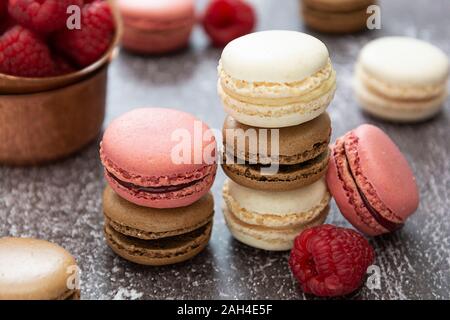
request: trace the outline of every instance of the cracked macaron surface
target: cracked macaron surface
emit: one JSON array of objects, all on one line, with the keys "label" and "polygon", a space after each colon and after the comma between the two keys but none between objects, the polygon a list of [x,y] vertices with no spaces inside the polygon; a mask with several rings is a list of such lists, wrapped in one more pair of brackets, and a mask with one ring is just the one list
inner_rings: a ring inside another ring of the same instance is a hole
[{"label": "cracked macaron surface", "polygon": [[398,148],[382,130],[372,125],[362,125],[337,140],[333,147],[327,177],[328,187],[343,215],[358,229],[366,234],[374,236],[394,231],[402,227],[408,217],[415,212],[419,203],[419,195],[414,175],[407,161]]},{"label": "cracked macaron surface", "polygon": [[114,191],[127,200],[138,205],[157,208],[167,208],[187,206],[199,199],[208,192],[214,181],[217,168],[216,157],[216,142],[208,126],[190,114],[171,109],[153,108],[143,108],[134,110],[123,115],[112,122],[105,132],[100,149],[100,156],[105,169],[105,178]]}]

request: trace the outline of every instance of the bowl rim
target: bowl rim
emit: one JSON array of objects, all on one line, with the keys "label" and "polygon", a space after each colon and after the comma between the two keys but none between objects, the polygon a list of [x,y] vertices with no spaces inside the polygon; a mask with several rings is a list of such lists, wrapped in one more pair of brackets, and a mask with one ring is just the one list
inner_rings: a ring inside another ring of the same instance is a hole
[{"label": "bowl rim", "polygon": [[36,84],[44,81],[55,82],[70,82],[71,78],[75,80],[94,72],[110,60],[114,53],[114,51],[119,44],[123,33],[123,26],[122,19],[117,7],[116,0],[106,0],[110,5],[115,23],[115,32],[112,40],[110,45],[106,51],[98,60],[82,69],[76,71],[61,75],[57,76],[45,77],[22,77],[14,76],[6,74],[0,72],[0,79],[7,81],[15,82],[20,81],[23,83],[32,84]]}]

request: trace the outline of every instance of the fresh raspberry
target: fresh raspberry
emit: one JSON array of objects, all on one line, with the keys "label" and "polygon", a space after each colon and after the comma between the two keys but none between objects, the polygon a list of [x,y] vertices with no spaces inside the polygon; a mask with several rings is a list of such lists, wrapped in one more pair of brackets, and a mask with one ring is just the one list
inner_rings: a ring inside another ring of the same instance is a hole
[{"label": "fresh raspberry", "polygon": [[65,26],[67,18],[68,18],[67,9],[70,5],[76,5],[81,7],[83,4],[83,0],[9,0],[8,10],[10,15],[20,24],[37,32],[42,33],[48,33],[63,29]]},{"label": "fresh raspberry", "polygon": [[252,32],[256,22],[256,18],[253,8],[247,3],[242,0],[212,0],[209,5],[203,17],[202,23],[206,33],[208,34],[214,46],[223,47],[231,41],[239,37]]},{"label": "fresh raspberry", "polygon": [[21,26],[14,26],[4,33],[0,38],[0,73],[23,77],[42,77],[54,75],[55,66],[51,56],[50,51],[46,44],[33,32]]},{"label": "fresh raspberry", "polygon": [[76,69],[68,62],[63,58],[59,56],[58,56],[54,58],[55,65],[55,69],[54,74],[55,76],[67,74],[75,71]]},{"label": "fresh raspberry", "polygon": [[323,225],[304,230],[300,235],[296,237],[289,261],[290,268],[295,277],[300,283],[304,292],[313,294],[317,296],[339,296],[348,294],[356,290],[361,286],[368,267],[373,263],[374,257],[374,251],[366,239],[354,230],[328,225]]},{"label": "fresh raspberry", "polygon": [[81,30],[65,30],[57,34],[55,38],[55,43],[56,47],[79,66],[84,67],[91,64],[99,59],[106,51],[111,43],[114,31],[114,22],[110,8],[107,2],[97,0],[84,6],[82,10]]}]

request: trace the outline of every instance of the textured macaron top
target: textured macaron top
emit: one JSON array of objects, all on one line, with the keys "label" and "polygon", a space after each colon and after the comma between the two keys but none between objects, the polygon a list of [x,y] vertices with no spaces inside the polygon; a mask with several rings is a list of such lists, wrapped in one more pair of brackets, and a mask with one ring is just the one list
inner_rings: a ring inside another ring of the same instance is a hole
[{"label": "textured macaron top", "polygon": [[447,79],[449,72],[449,63],[447,55],[440,49],[424,41],[412,38],[404,37],[385,37],[369,42],[362,50],[359,57],[358,64],[365,71],[376,78],[394,85],[417,86],[440,84]]},{"label": "textured macaron top", "polygon": [[223,51],[221,58],[221,65],[225,73],[235,79],[253,82],[262,82],[285,83],[301,81],[326,67],[329,62],[329,56],[328,51],[324,43],[312,36],[300,32],[281,30],[272,30],[253,33],[244,36],[234,40],[227,45]]},{"label": "textured macaron top", "polygon": [[181,19],[194,16],[194,0],[122,0],[118,0],[118,6],[125,19],[133,18],[138,19],[154,19],[158,21],[163,21]]},{"label": "textured macaron top", "polygon": [[34,299],[51,300],[63,297],[67,292],[73,290],[68,288],[68,277],[75,274],[76,263],[74,258],[63,248],[55,244],[42,240],[27,238],[13,238],[7,237],[0,239],[0,299]]},{"label": "textured macaron top", "polygon": [[381,206],[385,207],[402,220],[406,220],[408,216],[415,212],[419,203],[419,194],[414,175],[407,161],[401,152],[391,139],[380,129],[372,125],[365,124],[360,126],[351,132],[346,141],[346,146],[348,161],[358,184],[365,192],[366,196],[371,204],[377,209]]},{"label": "textured macaron top", "polygon": [[194,179],[199,179],[215,171],[216,165],[216,142],[211,130],[206,124],[190,114],[173,109],[153,108],[142,108],[133,110],[121,116],[112,122],[105,132],[101,144],[100,155],[106,170],[122,180],[140,185],[156,186],[172,184],[181,184]]}]

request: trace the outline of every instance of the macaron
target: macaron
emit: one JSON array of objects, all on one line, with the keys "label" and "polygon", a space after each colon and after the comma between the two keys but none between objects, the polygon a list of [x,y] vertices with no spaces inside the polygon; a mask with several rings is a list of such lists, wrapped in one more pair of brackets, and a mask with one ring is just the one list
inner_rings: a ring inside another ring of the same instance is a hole
[{"label": "macaron", "polygon": [[292,248],[295,237],[306,228],[322,224],[328,215],[330,197],[324,178],[306,187],[288,191],[279,192],[255,190],[240,185],[228,179],[225,183],[223,189],[223,195],[225,202],[223,211],[226,223],[233,236],[239,241],[251,247],[271,251],[284,251]]},{"label": "macaron", "polygon": [[419,204],[419,194],[414,175],[407,161],[393,141],[380,129],[372,125],[364,124],[337,139],[333,147],[327,178],[329,189],[341,212],[354,227],[367,235],[374,236],[394,231],[402,227],[408,217],[415,212]]},{"label": "macaron", "polygon": [[388,121],[403,122],[415,122],[425,120],[434,116],[440,111],[448,95],[447,85],[449,76],[449,63],[448,56],[438,48],[426,42],[417,39],[405,37],[385,37],[369,42],[361,51],[355,69],[354,87],[357,99],[363,110],[372,115]]},{"label": "macaron", "polygon": [[138,206],[123,199],[114,192],[111,187],[107,186],[103,195],[103,207],[105,219],[104,233],[108,244],[114,252],[125,259],[138,264],[158,266],[182,262],[192,258],[202,251],[208,244],[212,230],[214,207],[213,195],[209,192],[193,204],[182,208],[158,209]]},{"label": "macaron", "polygon": [[124,31],[122,41],[123,47],[134,52],[145,54],[161,54],[175,51],[187,46],[194,25],[196,20],[195,15],[195,6],[193,0],[118,0],[118,7],[123,19]]},{"label": "macaron", "polygon": [[170,208],[187,206],[198,200],[209,191],[214,181],[217,169],[216,152],[216,142],[213,134],[207,125],[190,114],[172,109],[154,108],[140,108],[131,111],[114,120],[106,130],[101,143],[100,156],[105,169],[105,176],[108,183],[119,196],[137,205],[156,208]]},{"label": "macaron", "polygon": [[294,126],[312,120],[324,112],[333,98],[336,86],[336,76],[330,60],[327,48],[321,41],[309,35],[294,31],[273,30],[253,33],[236,39],[231,42],[224,48],[218,67],[219,76],[218,87],[218,92],[226,112],[239,122],[251,126],[269,128],[276,128]]},{"label": "macaron", "polygon": [[[267,129],[252,127],[240,123],[230,116],[226,117],[223,127],[224,157],[222,167],[227,176],[240,185],[253,189],[279,191],[296,189],[313,183],[325,175],[329,159],[329,144],[331,132],[331,122],[329,116],[326,112],[316,118],[303,124],[279,129]],[[264,172],[263,168],[269,169],[271,165],[275,172]]]},{"label": "macaron", "polygon": [[80,297],[80,291],[78,285],[79,270],[73,256],[60,246],[44,240],[29,238],[21,238],[5,237],[0,239],[0,300],[78,300]]},{"label": "macaron", "polygon": [[369,16],[366,9],[371,5],[376,4],[376,0],[301,0],[302,4],[302,14],[304,22],[310,28],[320,32],[329,33],[350,33],[360,31],[366,29]]}]

